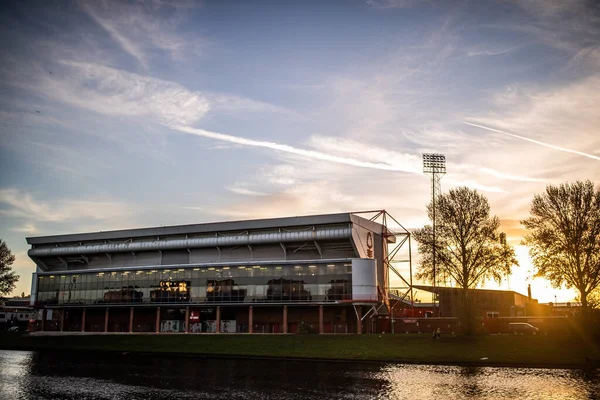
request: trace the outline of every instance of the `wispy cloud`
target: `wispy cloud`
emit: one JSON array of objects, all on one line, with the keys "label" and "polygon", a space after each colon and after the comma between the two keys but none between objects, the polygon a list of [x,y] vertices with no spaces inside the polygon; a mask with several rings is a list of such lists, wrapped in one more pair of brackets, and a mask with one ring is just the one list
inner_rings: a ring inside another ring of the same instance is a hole
[{"label": "wispy cloud", "polygon": [[415,0],[366,0],[366,4],[372,7],[380,9],[399,8],[403,8],[412,7],[418,4],[422,4],[431,0],[421,0],[423,1]]},{"label": "wispy cloud", "polygon": [[129,40],[125,35],[120,32],[110,19],[105,19],[101,17],[94,7],[94,4],[100,4],[102,3],[80,2],[81,8],[116,41],[122,48],[125,51],[136,59],[147,69],[147,62],[143,52],[134,41]]},{"label": "wispy cloud", "polygon": [[250,199],[243,204],[237,204],[226,208],[224,207],[217,210],[217,214],[238,218],[261,218],[279,216],[318,213],[347,211],[355,208],[356,201],[354,197],[343,192],[329,182],[321,181],[309,182],[287,187],[283,191],[255,200]]},{"label": "wispy cloud", "polygon": [[68,61],[63,61],[63,65],[69,68],[71,72],[67,78],[56,78],[51,75],[43,79],[42,86],[36,89],[43,91],[47,96],[71,105],[108,115],[143,117],[165,124],[187,124],[195,122],[204,116],[210,108],[208,102],[201,93],[191,91],[176,83],[137,74],[101,65]]},{"label": "wispy cloud", "polygon": [[183,209],[195,211],[202,211],[206,209],[204,207],[196,206],[184,206]]},{"label": "wispy cloud", "polygon": [[4,188],[0,190],[0,204],[4,206],[0,211],[0,216],[16,218],[24,218],[28,220],[51,222],[55,222],[73,220],[83,218],[95,220],[114,220],[133,214],[133,209],[128,203],[106,200],[108,201],[96,200],[64,200],[55,204],[51,204],[36,200],[30,193],[14,188]]},{"label": "wispy cloud", "polygon": [[493,49],[479,50],[471,50],[467,52],[468,57],[479,56],[496,56],[508,53],[521,47],[522,46],[514,46],[509,48],[503,49],[491,50]]},{"label": "wispy cloud", "polygon": [[347,157],[337,156],[313,150],[302,149],[288,145],[272,142],[255,140],[243,137],[213,132],[201,129],[184,126],[172,126],[171,128],[178,131],[221,141],[229,142],[247,146],[264,148],[297,155],[309,158],[332,162],[347,165],[364,168],[388,171],[405,172],[414,172],[414,166],[400,163],[393,164],[391,163],[369,162]]},{"label": "wispy cloud", "polygon": [[254,113],[277,113],[299,118],[303,118],[297,113],[284,107],[238,95],[232,94],[208,92],[204,92],[203,94],[209,103],[211,108],[211,112],[239,115],[241,113],[247,112]]},{"label": "wispy cloud", "polygon": [[163,2],[159,1],[147,2],[125,2],[110,0],[94,2],[80,1],[79,4],[82,10],[86,13],[128,54],[138,61],[146,70],[149,66],[149,59],[157,49],[167,53],[172,59],[181,59],[186,52],[195,53],[199,43],[203,42],[203,38],[197,37],[189,38],[178,32],[179,25],[188,17],[190,9],[199,4],[198,2],[188,1],[175,1]]},{"label": "wispy cloud", "polygon": [[550,148],[561,151],[575,154],[590,158],[596,160],[600,161],[600,157],[586,153],[543,142],[522,136],[481,125],[463,121],[465,124],[484,129],[494,132],[513,137]]},{"label": "wispy cloud", "polygon": [[28,224],[22,225],[24,226],[14,227],[9,230],[16,232],[20,232],[28,234],[34,234],[38,233],[38,230],[36,226],[30,223],[26,223]]},{"label": "wispy cloud", "polygon": [[249,196],[266,196],[267,194],[265,193],[253,190],[247,188],[239,185],[234,185],[232,186],[226,186],[226,189],[233,193]]},{"label": "wispy cloud", "polygon": [[493,176],[497,178],[516,181],[529,182],[545,182],[544,179],[533,178],[525,176],[509,174],[503,173],[493,169],[489,168],[481,168],[480,171],[485,174]]}]

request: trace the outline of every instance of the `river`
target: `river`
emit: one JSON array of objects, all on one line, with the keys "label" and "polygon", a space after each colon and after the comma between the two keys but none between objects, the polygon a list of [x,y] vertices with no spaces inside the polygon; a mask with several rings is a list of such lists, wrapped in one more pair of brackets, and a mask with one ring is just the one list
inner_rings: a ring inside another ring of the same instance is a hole
[{"label": "river", "polygon": [[232,359],[108,353],[0,351],[0,399],[70,400],[141,399],[147,400],[190,399],[303,399],[502,399],[600,399],[600,375],[596,372],[561,369],[467,367],[337,362]]}]

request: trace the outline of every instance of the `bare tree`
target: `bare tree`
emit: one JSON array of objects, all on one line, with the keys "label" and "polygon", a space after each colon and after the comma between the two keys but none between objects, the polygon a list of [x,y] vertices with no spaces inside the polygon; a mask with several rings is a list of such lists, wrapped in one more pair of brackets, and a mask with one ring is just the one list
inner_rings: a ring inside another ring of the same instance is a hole
[{"label": "bare tree", "polygon": [[[511,272],[512,266],[518,265],[513,248],[506,243],[506,236],[499,232],[500,223],[498,217],[490,215],[490,208],[486,197],[467,187],[461,187],[440,195],[436,202],[436,275],[443,281],[449,279],[462,289],[462,308],[467,330],[471,329],[471,305],[469,299],[469,290],[490,279],[499,282]],[[433,228],[429,225],[417,230],[413,234],[419,244],[419,251],[421,259],[416,278],[430,282],[434,279],[433,253]],[[427,209],[431,220],[433,216],[433,207],[430,203]]]},{"label": "bare tree", "polygon": [[15,287],[15,285],[19,278],[12,270],[12,265],[15,261],[15,257],[7,246],[5,242],[0,239],[0,296],[9,295]]},{"label": "bare tree", "polygon": [[588,297],[600,284],[600,191],[594,191],[594,183],[588,180],[584,182],[566,183],[557,186],[549,185],[544,193],[535,195],[531,205],[530,217],[521,222],[528,230],[524,243],[530,247],[530,254],[537,270],[536,275],[548,279],[554,287],[564,286],[577,288],[582,306],[582,315],[586,320],[589,304]]}]

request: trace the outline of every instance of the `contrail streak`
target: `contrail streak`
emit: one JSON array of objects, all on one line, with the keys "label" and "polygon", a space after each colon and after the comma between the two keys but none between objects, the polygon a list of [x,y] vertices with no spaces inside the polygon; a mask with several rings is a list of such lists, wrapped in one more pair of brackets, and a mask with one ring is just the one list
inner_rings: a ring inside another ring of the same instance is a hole
[{"label": "contrail streak", "polygon": [[183,132],[222,141],[249,146],[266,148],[326,161],[366,168],[389,171],[408,172],[414,173],[418,172],[412,165],[396,165],[363,161],[351,158],[337,156],[317,151],[301,149],[287,145],[264,141],[255,140],[231,135],[214,132],[196,128],[181,126],[172,126],[170,128]]},{"label": "contrail streak", "polygon": [[494,132],[510,136],[517,138],[537,144],[557,150],[561,151],[575,154],[590,158],[596,160],[600,161],[600,157],[579,151],[566,148],[543,142],[532,139],[518,135],[507,132],[484,126],[464,121],[462,123],[472,126],[477,127]]}]

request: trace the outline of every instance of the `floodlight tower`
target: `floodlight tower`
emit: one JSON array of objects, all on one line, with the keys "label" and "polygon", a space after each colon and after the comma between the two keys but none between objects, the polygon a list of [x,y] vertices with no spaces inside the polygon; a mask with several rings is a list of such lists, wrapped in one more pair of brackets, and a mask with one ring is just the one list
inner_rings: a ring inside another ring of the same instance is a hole
[{"label": "floodlight tower", "polygon": [[[432,262],[433,264],[433,287],[436,288],[436,202],[436,198],[441,192],[441,179],[446,172],[446,161],[444,155],[436,153],[425,153],[423,156],[423,172],[431,176],[432,194],[432,208],[433,214],[432,222],[433,244]],[[435,306],[435,300],[434,302],[434,308]]]}]

